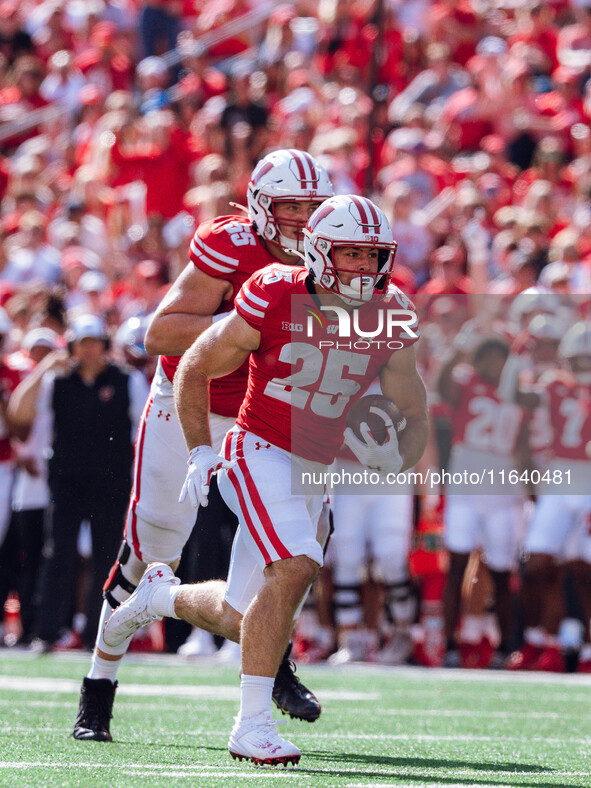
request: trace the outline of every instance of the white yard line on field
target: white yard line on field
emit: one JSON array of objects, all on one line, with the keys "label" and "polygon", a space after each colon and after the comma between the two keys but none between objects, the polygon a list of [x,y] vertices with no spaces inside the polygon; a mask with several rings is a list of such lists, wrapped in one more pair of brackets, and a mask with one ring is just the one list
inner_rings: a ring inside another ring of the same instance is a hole
[{"label": "white yard line on field", "polygon": [[[300,739],[335,741],[350,741],[359,740],[376,741],[427,742],[469,743],[474,742],[525,744],[529,743],[544,744],[563,747],[567,744],[587,747],[591,746],[591,737],[584,737],[576,738],[566,733],[564,738],[541,736],[537,737],[525,736],[459,734],[445,735],[412,733],[406,734],[386,734],[338,733],[304,732],[299,730],[293,735]],[[61,735],[71,732],[70,728],[57,728],[53,726],[44,727],[38,726],[5,726],[0,724],[0,734],[19,733],[35,734],[40,733]],[[193,737],[200,737],[227,738],[228,730],[212,730],[205,728],[201,729],[176,731],[170,729],[170,736],[186,735]],[[166,742],[163,737],[162,746],[166,746]]]},{"label": "white yard line on field", "polygon": [[[172,685],[150,684],[123,684],[118,689],[118,695],[124,695],[140,697],[170,697],[197,698],[224,701],[238,701],[240,697],[240,691],[239,686],[217,685]],[[81,680],[0,675],[0,690],[27,692],[76,693],[80,691]],[[381,694],[373,692],[339,691],[318,689],[318,693],[326,700],[355,701],[368,701],[379,700]]]},{"label": "white yard line on field", "polygon": [[[563,719],[581,719],[580,713],[561,712],[510,710],[504,711],[429,709],[403,708],[392,708],[386,709],[373,706],[369,709],[355,708],[355,714],[370,714],[374,716],[424,717],[473,718],[481,718],[502,719],[516,717],[520,719],[541,719],[552,721]],[[153,711],[178,713],[180,707],[179,702],[173,704],[141,702],[136,702],[124,697],[118,697],[118,705],[130,710]],[[19,707],[61,708],[66,709],[74,707],[71,701],[28,700],[19,698]],[[197,704],[190,698],[186,700],[192,711],[210,711],[212,707],[208,704]],[[14,699],[0,699],[0,706],[14,707]],[[339,713],[335,708],[334,713]]]},{"label": "white yard line on field", "polygon": [[17,769],[24,770],[37,768],[50,769],[54,770],[59,769],[109,769],[117,770],[118,773],[132,775],[145,775],[166,773],[166,777],[175,776],[187,777],[192,776],[198,777],[203,775],[210,776],[222,775],[226,777],[231,773],[238,777],[250,778],[261,777],[273,777],[278,771],[266,771],[261,769],[255,770],[251,773],[241,772],[236,765],[220,766],[212,766],[204,765],[194,766],[151,764],[111,764],[91,762],[83,763],[74,760],[70,762],[49,763],[44,761],[37,761],[25,762],[21,761],[0,763],[0,769]]},{"label": "white yard line on field", "polygon": [[[256,779],[267,777],[276,778],[280,775],[295,777],[307,774],[325,773],[334,774],[334,766],[326,768],[313,766],[284,769],[256,769],[248,765],[240,767],[236,764],[210,766],[206,765],[193,766],[152,764],[112,764],[74,761],[54,763],[48,763],[44,761],[34,761],[28,762],[17,761],[0,763],[0,769],[16,769],[23,770],[39,768],[55,770],[60,769],[107,769],[114,770],[121,774],[136,775],[161,774],[166,773],[166,777],[175,776],[187,777],[192,776],[232,776],[237,778]],[[556,778],[589,776],[590,772],[542,770],[490,770],[485,767],[481,769],[467,769],[445,770],[446,776],[469,777],[480,777],[492,771],[496,777],[535,777]],[[415,774],[441,774],[440,768],[426,768],[420,764],[416,767],[404,766],[405,774],[411,771]],[[395,767],[388,769],[373,766],[371,772],[393,777],[399,774],[401,767]],[[353,766],[349,767],[338,765],[338,772],[342,774],[355,774],[359,772],[359,767]],[[248,768],[253,771],[244,771]]]},{"label": "white yard line on field", "polygon": [[324,664],[311,666],[314,671],[321,675],[325,671],[338,676],[340,672],[354,675],[379,676],[386,675],[392,677],[399,675],[405,679],[418,680],[423,685],[431,680],[441,681],[442,679],[451,684],[455,681],[470,683],[483,682],[487,683],[556,684],[571,686],[584,686],[591,689],[591,674],[564,674],[537,672],[519,671],[431,668],[408,666],[378,666],[365,663],[351,663],[341,666],[333,666]]}]

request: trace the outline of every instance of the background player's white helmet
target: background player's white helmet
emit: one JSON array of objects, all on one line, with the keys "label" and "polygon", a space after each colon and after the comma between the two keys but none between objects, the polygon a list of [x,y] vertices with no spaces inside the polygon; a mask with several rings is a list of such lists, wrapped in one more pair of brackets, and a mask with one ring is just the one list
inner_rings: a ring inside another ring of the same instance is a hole
[{"label": "background player's white helmet", "polygon": [[333,195],[333,188],[326,170],[307,153],[293,149],[272,151],[258,163],[253,172],[247,189],[247,203],[250,217],[254,224],[257,232],[266,240],[276,243],[287,249],[303,251],[303,230],[306,222],[282,220],[281,225],[295,227],[297,231],[295,239],[288,238],[283,234],[274,214],[274,205],[280,201],[289,202],[322,201]]},{"label": "background player's white helmet", "polygon": [[131,317],[119,326],[114,338],[114,342],[115,348],[129,354],[132,358],[141,359],[148,357],[144,344],[147,322],[146,320],[138,317]]},{"label": "background player's white helmet", "polygon": [[555,314],[558,301],[556,294],[552,294],[540,287],[536,286],[531,286],[514,297],[509,310],[509,316],[510,322],[514,323],[518,330],[526,327],[531,319],[536,315],[544,313],[549,314]]},{"label": "background player's white helmet", "polygon": [[559,344],[564,334],[565,328],[564,322],[555,316],[547,314],[538,314],[530,320],[526,329],[532,344],[531,355],[536,375],[559,366],[557,356]]},{"label": "background player's white helmet", "polygon": [[543,314],[538,314],[530,320],[527,327],[527,331],[534,340],[549,341],[560,341],[563,336],[565,327],[563,322],[553,315]]},{"label": "background player's white helmet", "polygon": [[[305,232],[304,251],[305,265],[319,285],[336,293],[349,303],[369,301],[374,295],[384,294],[391,278],[397,244],[394,240],[389,223],[383,211],[369,199],[353,195],[338,195],[327,200],[311,215]],[[336,246],[370,247],[378,250],[378,274],[358,275],[347,285],[343,284],[338,274],[346,269],[335,267],[332,252]]]},{"label": "background player's white helmet", "polygon": [[559,350],[560,355],[569,365],[579,382],[587,384],[591,384],[591,322],[587,321],[581,321],[574,324],[564,335],[560,343]]}]

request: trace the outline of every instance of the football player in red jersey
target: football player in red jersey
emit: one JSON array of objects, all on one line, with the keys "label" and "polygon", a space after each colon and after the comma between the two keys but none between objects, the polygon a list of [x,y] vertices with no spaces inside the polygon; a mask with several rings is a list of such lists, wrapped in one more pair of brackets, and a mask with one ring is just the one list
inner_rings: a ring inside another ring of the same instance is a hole
[{"label": "football player in red jersey", "polygon": [[497,390],[509,351],[509,345],[499,337],[492,336],[481,340],[474,350],[470,365],[461,362],[465,361],[463,351],[456,351],[441,368],[438,383],[439,394],[452,408],[452,449],[448,471],[452,474],[475,473],[483,482],[477,484],[449,485],[444,516],[444,541],[451,557],[444,596],[444,610],[446,645],[445,666],[460,667],[460,657],[455,644],[454,634],[459,615],[462,583],[471,552],[480,546],[495,587],[495,606],[501,637],[496,665],[507,656],[512,636],[513,619],[511,594],[509,584],[511,570],[516,560],[520,525],[523,515],[524,496],[517,486],[503,485],[500,480],[516,468],[516,455],[526,439],[525,410],[513,402],[502,401]]},{"label": "football player in red jersey", "polygon": [[[301,750],[277,735],[271,712],[271,696],[275,675],[300,604],[323,563],[323,552],[316,529],[323,496],[323,484],[305,486],[306,474],[322,474],[334,458],[344,438],[357,457],[380,478],[410,468],[423,453],[428,431],[425,387],[416,369],[413,344],[418,338],[416,317],[406,296],[389,284],[396,245],[384,213],[365,197],[343,196],[327,199],[309,219],[304,247],[305,270],[272,264],[246,281],[235,301],[236,314],[205,332],[185,354],[175,380],[175,398],[190,455],[189,468],[182,494],[204,505],[211,475],[221,470],[219,490],[241,522],[234,543],[228,581],[179,587],[170,567],[158,563],[148,568],[134,595],[114,612],[103,630],[105,641],[115,645],[135,631],[142,621],[163,615],[178,617],[242,643],[241,707],[228,745],[232,756],[267,764],[298,762]],[[379,374],[383,394],[398,404],[408,422],[399,440],[390,422],[387,441],[379,446],[367,431],[365,442],[345,428],[347,411]],[[242,365],[249,358],[248,389],[235,426],[225,437],[223,457],[213,451],[208,422],[208,384]],[[336,326],[325,321],[319,338],[304,331],[311,301],[317,311],[325,305],[363,326],[380,310],[405,315],[409,323],[395,326],[387,339],[350,343],[349,350],[328,339]],[[298,488],[292,493],[292,473]]]},{"label": "football player in red jersey", "polygon": [[591,616],[591,495],[586,494],[591,476],[591,323],[581,321],[573,325],[564,335],[559,346],[559,354],[565,369],[546,372],[531,390],[518,392],[518,400],[531,407],[546,406],[552,431],[551,456],[548,468],[549,482],[538,485],[538,491],[547,490],[538,497],[535,511],[524,542],[524,550],[529,556],[524,569],[522,596],[525,624],[524,644],[509,657],[507,668],[517,670],[522,669],[564,672],[565,664],[557,636],[560,621],[563,616],[562,561],[568,562],[575,579],[586,623],[584,644],[580,654],[579,667],[580,672],[591,672],[591,642],[589,628]]},{"label": "football player in red jersey", "polygon": [[[103,610],[90,670],[83,682],[79,708],[73,734],[76,739],[112,741],[109,725],[116,686],[115,675],[131,639],[110,648],[102,638],[103,625],[115,607],[126,600],[135,589],[147,565],[157,560],[176,568],[184,546],[195,524],[195,512],[189,501],[177,501],[186,471],[186,448],[174,405],[172,382],[182,354],[202,331],[232,313],[235,295],[252,273],[275,261],[293,264],[300,261],[294,253],[303,251],[303,228],[314,209],[333,192],[327,173],[309,154],[296,150],[279,150],[266,155],[254,169],[248,189],[248,217],[235,215],[219,217],[198,226],[190,245],[190,262],[171,287],[156,312],[144,338],[147,351],[160,357],[137,436],[133,486],[122,548],[105,586]],[[210,393],[211,401],[213,444],[219,450],[224,433],[233,425],[246,390],[247,369],[246,365],[224,378],[213,382]],[[313,721],[321,710],[316,698],[296,679],[287,659],[282,663],[275,700],[285,712]]]},{"label": "football player in red jersey", "polygon": [[22,376],[20,371],[11,367],[7,362],[3,352],[5,341],[10,331],[12,324],[5,310],[0,307],[0,546],[4,540],[8,528],[11,511],[11,501],[12,481],[15,467],[13,450],[10,439],[13,432],[13,425],[10,420],[7,413],[8,402],[11,394],[20,382]]}]

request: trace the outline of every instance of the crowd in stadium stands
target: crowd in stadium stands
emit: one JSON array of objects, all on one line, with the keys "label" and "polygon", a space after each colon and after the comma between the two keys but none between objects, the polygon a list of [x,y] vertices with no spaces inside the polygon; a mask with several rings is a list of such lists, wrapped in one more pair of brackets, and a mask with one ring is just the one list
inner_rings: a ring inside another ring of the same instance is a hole
[{"label": "crowd in stadium stands", "polygon": [[[417,354],[431,399],[432,439],[425,467],[448,467],[452,429],[456,442],[458,396],[486,354],[470,356],[491,333],[498,338],[487,354],[527,360],[520,370],[533,375],[562,363],[558,344],[568,328],[591,315],[591,0],[298,0],[286,5],[251,0],[0,0],[0,592],[6,645],[31,642],[52,545],[43,543],[43,514],[49,506],[47,447],[38,436],[13,433],[7,411],[11,392],[40,365],[49,370],[68,346],[68,326],[90,314],[105,321],[114,359],[138,369],[150,380],[155,363],[142,348],[146,320],[188,260],[188,247],[196,225],[243,204],[251,171],[262,155],[278,147],[307,150],[327,168],[336,192],[366,194],[387,212],[398,244],[396,283],[417,302],[424,330]],[[301,617],[294,654],[302,660],[333,659],[497,667],[527,637],[511,666],[558,670],[572,669],[571,653],[581,647],[579,666],[591,672],[589,615],[572,571],[564,571],[558,559],[573,557],[557,546],[549,562],[533,566],[521,550],[536,491],[530,487],[517,496],[509,563],[487,561],[462,538],[444,537],[445,490],[410,488],[385,500],[402,524],[367,537],[370,552],[362,565],[350,565],[366,551],[339,541],[339,518],[327,564]],[[89,646],[94,636],[82,637],[91,540],[88,522],[77,535],[81,573],[68,601],[71,625],[53,648]],[[521,592],[533,576],[538,589],[553,588],[552,609],[535,612]],[[184,639],[172,626],[166,632],[171,651]],[[535,354],[545,341],[549,355],[537,368]],[[215,649],[201,639],[193,653]],[[455,501],[454,522],[467,518]],[[540,333],[532,318],[547,316]],[[382,499],[379,518],[389,517]]]}]

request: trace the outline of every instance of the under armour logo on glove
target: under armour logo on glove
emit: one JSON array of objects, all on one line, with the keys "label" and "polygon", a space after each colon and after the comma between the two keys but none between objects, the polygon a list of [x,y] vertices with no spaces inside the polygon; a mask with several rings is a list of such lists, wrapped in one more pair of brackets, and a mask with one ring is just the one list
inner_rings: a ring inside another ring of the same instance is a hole
[{"label": "under armour logo on glove", "polygon": [[272,445],[269,443],[263,444],[257,441],[255,444],[255,450],[265,449],[269,449]]},{"label": "under armour logo on glove", "polygon": [[161,570],[158,570],[156,574],[152,575],[153,574],[148,575],[148,582],[152,583],[151,582],[158,577],[162,578],[164,576]]},{"label": "under armour logo on glove", "polygon": [[179,502],[183,502],[188,494],[191,504],[196,508],[200,506],[206,507],[208,503],[207,497],[212,476],[222,469],[228,469],[235,465],[233,461],[227,460],[218,455],[209,445],[202,445],[192,449],[189,457],[187,474],[179,498]]}]

